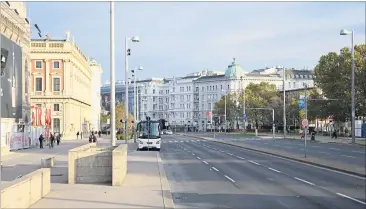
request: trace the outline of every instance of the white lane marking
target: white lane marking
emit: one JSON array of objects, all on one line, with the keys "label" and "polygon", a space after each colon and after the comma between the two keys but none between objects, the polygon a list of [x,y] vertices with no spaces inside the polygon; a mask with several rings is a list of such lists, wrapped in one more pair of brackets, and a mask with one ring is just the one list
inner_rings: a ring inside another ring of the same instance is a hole
[{"label": "white lane marking", "polygon": [[319,151],[317,152],[325,154],[329,154],[331,153]]},{"label": "white lane marking", "polygon": [[318,146],[312,146],[310,147],[317,148],[321,148]]},{"label": "white lane marking", "polygon": [[202,159],[199,157],[197,157],[197,159]]},{"label": "white lane marking", "polygon": [[236,156],[237,158],[242,159],[244,160],[245,158],[238,156]]},{"label": "white lane marking", "polygon": [[338,195],[349,199],[355,201],[364,205],[366,205],[366,202],[363,202],[354,198],[348,196],[341,193],[335,193]]},{"label": "white lane marking", "polygon": [[278,173],[280,173],[282,172],[275,169],[269,167],[267,168]]},{"label": "white lane marking", "polygon": [[292,149],[294,147],[288,146],[282,146],[290,149]]},{"label": "white lane marking", "polygon": [[356,153],[360,153],[365,154],[365,152],[359,151],[350,151]]},{"label": "white lane marking", "polygon": [[294,176],[295,179],[301,181],[310,185],[314,185],[314,184],[305,180],[295,177]]},{"label": "white lane marking", "polygon": [[182,143],[185,141],[180,141]]},{"label": "white lane marking", "polygon": [[211,168],[218,172],[219,170],[214,167]]},{"label": "white lane marking", "polygon": [[269,143],[262,143],[267,145]]},{"label": "white lane marking", "polygon": [[209,164],[205,161],[202,161],[206,164]]},{"label": "white lane marking", "polygon": [[226,175],[224,175],[225,177],[234,183],[236,182],[231,178]]},{"label": "white lane marking", "polygon": [[175,141],[173,142],[177,142],[179,141]]},{"label": "white lane marking", "polygon": [[187,152],[190,152],[188,149]]},{"label": "white lane marking", "polygon": [[223,149],[222,151],[221,149],[220,152],[224,153]]},{"label": "white lane marking", "polygon": [[328,148],[331,150],[338,150],[339,151],[341,149],[333,148]]},{"label": "white lane marking", "polygon": [[249,162],[254,163],[252,164],[260,165],[260,164],[253,161],[249,160]]},{"label": "white lane marking", "polygon": [[340,156],[351,158],[355,158],[357,157],[346,155],[342,155]]},{"label": "white lane marking", "polygon": [[234,154],[230,153],[227,153],[227,154],[232,156]]},{"label": "white lane marking", "polygon": [[193,152],[192,155],[195,155]]}]

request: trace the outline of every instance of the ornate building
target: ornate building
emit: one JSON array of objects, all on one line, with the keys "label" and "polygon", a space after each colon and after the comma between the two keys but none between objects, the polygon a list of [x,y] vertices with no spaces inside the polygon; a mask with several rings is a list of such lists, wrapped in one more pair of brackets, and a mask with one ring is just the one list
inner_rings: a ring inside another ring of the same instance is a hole
[{"label": "ornate building", "polygon": [[1,55],[1,82],[2,96],[0,113],[1,115],[1,139],[2,145],[1,149],[3,154],[9,150],[9,139],[12,133],[20,132],[30,134],[30,101],[28,89],[29,78],[30,72],[28,68],[30,61],[28,56],[30,44],[30,23],[26,16],[26,7],[24,2],[16,2],[0,1],[0,13]]},{"label": "ornate building", "polygon": [[51,132],[62,133],[66,139],[76,139],[76,133],[82,131],[85,138],[91,129],[92,111],[92,78],[93,74],[89,58],[85,56],[79,47],[70,38],[70,33],[66,32],[66,39],[53,39],[47,35],[47,39],[32,39],[31,44],[31,67],[32,71],[31,86],[31,101],[32,105],[46,109],[50,108],[52,110],[51,117]]}]

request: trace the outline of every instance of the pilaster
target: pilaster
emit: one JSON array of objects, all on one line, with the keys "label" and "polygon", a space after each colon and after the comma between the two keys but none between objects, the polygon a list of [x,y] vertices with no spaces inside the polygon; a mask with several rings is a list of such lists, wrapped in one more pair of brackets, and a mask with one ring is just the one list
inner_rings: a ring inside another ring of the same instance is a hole
[{"label": "pilaster", "polygon": [[50,74],[49,63],[49,59],[44,59],[45,67],[45,87],[44,89],[45,95],[49,95],[51,93],[50,84]]}]

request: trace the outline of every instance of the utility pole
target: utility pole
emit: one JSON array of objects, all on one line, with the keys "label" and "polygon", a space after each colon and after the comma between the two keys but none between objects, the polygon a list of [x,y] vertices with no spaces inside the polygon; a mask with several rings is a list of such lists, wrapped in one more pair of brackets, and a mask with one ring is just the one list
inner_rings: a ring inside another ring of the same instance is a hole
[{"label": "utility pole", "polygon": [[285,87],[285,83],[286,71],[284,66],[283,69],[283,125],[284,139],[286,139],[286,96]]},{"label": "utility pole", "polygon": [[305,87],[304,89],[305,99],[304,97],[305,102],[304,100],[305,106],[305,119],[307,122],[305,128],[304,126],[305,136],[304,143],[305,149],[304,147],[305,155],[305,159],[307,156],[307,143],[306,145],[307,139],[307,135],[308,123],[307,114],[308,110],[307,107],[308,109],[307,105],[308,107],[307,102],[307,85],[305,82],[304,87]]},{"label": "utility pole", "polygon": [[111,1],[110,4],[110,52],[111,58],[110,56],[111,73],[110,71],[111,87],[110,93],[111,99],[110,107],[111,117],[111,129],[110,127],[111,133],[111,142],[112,146],[116,146],[116,133],[115,114],[115,73],[114,46],[114,1]]}]

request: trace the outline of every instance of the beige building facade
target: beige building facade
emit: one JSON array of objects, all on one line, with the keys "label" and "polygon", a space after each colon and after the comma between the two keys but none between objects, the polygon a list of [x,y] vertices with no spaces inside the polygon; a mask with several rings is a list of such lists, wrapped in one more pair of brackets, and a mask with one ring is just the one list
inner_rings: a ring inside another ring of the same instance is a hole
[{"label": "beige building facade", "polygon": [[[0,109],[1,119],[1,146],[2,154],[6,153],[9,150],[11,134],[19,132],[26,133],[25,135],[29,135],[31,131],[30,116],[30,98],[28,86],[29,82],[30,72],[29,66],[30,66],[29,52],[30,46],[30,23],[27,17],[25,2],[18,2],[0,1],[0,22],[1,54],[2,68],[1,70],[3,75],[1,78],[2,104],[2,108]],[[13,111],[6,111],[10,108],[4,103],[11,97],[13,101]],[[7,92],[7,85],[12,85],[14,91],[8,95]],[[13,77],[13,81],[10,81],[9,77]],[[14,56],[11,55],[16,51]],[[12,82],[16,81],[11,84],[8,82]],[[13,73],[16,71],[20,73]]]},{"label": "beige building facade", "polygon": [[32,73],[31,80],[31,102],[32,106],[37,106],[43,109],[51,109],[51,132],[62,133],[65,139],[76,139],[76,132],[83,132],[83,137],[86,137],[91,129],[92,119],[92,107],[91,90],[93,73],[89,63],[89,58],[85,56],[79,47],[70,38],[70,33],[67,31],[65,39],[53,39],[47,35],[46,39],[35,39],[31,41],[31,54],[30,52]]}]

